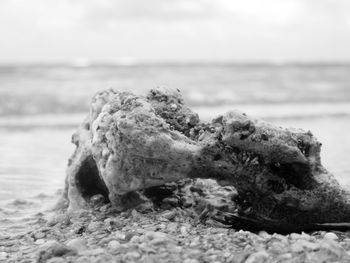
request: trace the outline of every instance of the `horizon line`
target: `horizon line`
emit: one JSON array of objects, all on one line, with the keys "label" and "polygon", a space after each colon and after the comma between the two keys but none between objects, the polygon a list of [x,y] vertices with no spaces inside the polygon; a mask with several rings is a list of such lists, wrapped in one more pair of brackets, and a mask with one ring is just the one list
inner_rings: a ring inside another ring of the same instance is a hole
[{"label": "horizon line", "polygon": [[221,66],[350,66],[350,60],[312,60],[308,61],[302,60],[274,61],[276,60],[186,60],[115,60],[63,60],[61,61],[16,61],[0,62],[0,67],[74,67],[78,68],[93,67],[110,67],[145,66],[216,66],[214,65]]}]

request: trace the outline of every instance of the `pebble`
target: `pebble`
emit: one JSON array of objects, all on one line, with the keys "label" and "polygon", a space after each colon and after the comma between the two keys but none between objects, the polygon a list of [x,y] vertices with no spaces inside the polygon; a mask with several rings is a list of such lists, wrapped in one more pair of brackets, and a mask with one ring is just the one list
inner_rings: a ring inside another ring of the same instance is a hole
[{"label": "pebble", "polygon": [[311,238],[311,236],[303,232],[302,233],[302,234],[295,233],[291,233],[290,235],[290,239],[294,240],[299,239],[310,240]]},{"label": "pebble", "polygon": [[86,243],[85,239],[81,238],[76,238],[71,240],[66,243],[67,246],[76,250],[79,252],[83,251],[87,249],[86,244]]},{"label": "pebble", "polygon": [[49,241],[45,243],[40,247],[38,262],[45,262],[50,259],[58,256],[69,255],[76,255],[76,251],[72,249],[71,249],[64,245],[56,241]]},{"label": "pebble", "polygon": [[256,252],[250,255],[249,256],[246,260],[245,263],[261,263],[266,262],[266,261],[269,256],[267,252],[263,250],[263,251]]},{"label": "pebble", "polygon": [[6,260],[8,255],[6,252],[0,252],[0,260]]},{"label": "pebble", "polygon": [[47,218],[47,224],[46,222],[47,226],[48,226],[50,227],[56,225],[58,222],[56,218],[56,215],[52,213],[53,214],[50,214]]},{"label": "pebble", "polygon": [[88,250],[84,251],[84,254],[96,256],[97,255],[104,254],[105,252],[106,251],[102,248],[95,248],[97,249]]},{"label": "pebble", "polygon": [[150,244],[156,246],[163,245],[169,242],[170,240],[169,236],[167,234],[160,232],[147,231],[144,235],[146,238],[146,239],[150,240],[149,243]]},{"label": "pebble", "polygon": [[148,231],[144,233],[145,237],[150,240],[152,240],[158,238],[167,238],[167,234],[160,232]]},{"label": "pebble", "polygon": [[311,238],[312,237],[308,234],[304,232],[302,232],[301,237],[302,239],[307,240],[309,241]]},{"label": "pebble", "polygon": [[169,220],[171,220],[175,218],[176,216],[176,211],[174,210],[171,210],[167,211],[161,214],[160,216]]},{"label": "pebble", "polygon": [[124,240],[129,241],[135,236],[139,233],[136,232],[134,231],[130,231],[126,233],[125,236]]},{"label": "pebble", "polygon": [[141,214],[134,209],[131,211],[131,215],[135,221],[136,220],[139,219],[141,216]]},{"label": "pebble", "polygon": [[273,234],[272,237],[279,240],[280,242],[286,244],[288,243],[288,239],[285,235],[277,234]]},{"label": "pebble", "polygon": [[163,238],[156,238],[152,240],[148,243],[151,245],[157,246],[164,245],[170,241],[169,239]]},{"label": "pebble", "polygon": [[167,197],[163,199],[162,202],[163,206],[165,204],[167,204],[171,206],[176,207],[179,203],[179,199],[174,197]]},{"label": "pebble", "polygon": [[183,236],[187,236],[188,235],[187,228],[186,226],[181,226],[180,229],[180,231]]},{"label": "pebble", "polygon": [[[59,215],[55,215],[53,219],[54,223],[55,224],[59,223],[63,225],[69,225],[71,222],[70,217],[66,214],[57,214]],[[49,220],[47,223],[48,225]]]},{"label": "pebble", "polygon": [[87,230],[91,232],[95,232],[100,229],[102,228],[102,224],[99,222],[92,222],[88,225]]},{"label": "pebble", "polygon": [[301,235],[296,233],[292,233],[288,236],[291,237],[289,238],[293,240],[300,239]]},{"label": "pebble", "polygon": [[196,259],[186,259],[182,262],[185,263],[198,263],[200,262]]},{"label": "pebble", "polygon": [[328,239],[329,240],[325,239],[324,240],[320,242],[320,246],[321,250],[331,255],[335,255],[340,258],[342,256],[346,253],[344,249],[341,247],[339,243],[334,240]]},{"label": "pebble", "polygon": [[34,238],[37,239],[41,239],[45,237],[45,233],[41,232],[35,232],[34,234]]},{"label": "pebble", "polygon": [[190,244],[189,243],[189,247],[193,248],[194,247],[198,246],[200,243],[200,237],[199,236],[195,236],[192,240]]},{"label": "pebble", "polygon": [[287,261],[288,263],[288,260],[292,259],[293,255],[290,253],[286,253],[281,255],[277,258],[281,260],[277,262],[283,262]]},{"label": "pebble", "polygon": [[43,239],[37,239],[35,242],[35,244],[40,245],[44,244],[45,242],[45,240]]},{"label": "pebble", "polygon": [[105,197],[101,194],[95,194],[97,195],[93,195],[90,199],[91,204],[94,206],[99,206],[103,205],[105,201]]},{"label": "pebble", "polygon": [[318,244],[307,241],[307,240],[300,239],[295,242],[296,243],[291,244],[291,246],[290,248],[292,252],[299,253],[305,250],[316,250],[320,248],[320,245]]},{"label": "pebble", "polygon": [[119,231],[116,231],[115,233],[115,237],[119,240],[125,240],[126,236],[123,232]]},{"label": "pebble", "polygon": [[272,235],[270,235],[265,231],[260,231],[259,234],[259,236],[265,239],[272,237],[270,236]]},{"label": "pebble", "polygon": [[125,262],[132,261],[132,260],[140,258],[142,256],[136,251],[129,251],[131,252],[127,252],[123,257],[123,258]]},{"label": "pebble", "polygon": [[116,249],[120,248],[121,245],[120,244],[117,240],[113,240],[108,243],[108,248],[111,250],[118,250]]},{"label": "pebble", "polygon": [[168,224],[167,229],[169,232],[176,232],[177,230],[177,228],[178,224],[174,222],[172,222]]},{"label": "pebble", "polygon": [[179,107],[174,103],[171,103],[173,104],[170,104],[170,108],[173,112],[174,111]]},{"label": "pebble", "polygon": [[324,236],[324,239],[337,240],[338,240],[338,236],[335,234],[331,232],[327,232]]},{"label": "pebble", "polygon": [[46,261],[46,263],[65,263],[66,261],[66,260],[60,257],[54,257]]},{"label": "pebble", "polygon": [[90,261],[89,257],[85,256],[82,256],[78,258],[75,260],[75,263],[86,263],[90,262]]},{"label": "pebble", "polygon": [[129,241],[129,242],[134,243],[138,243],[140,241],[140,237],[136,235],[134,235]]},{"label": "pebble", "polygon": [[114,221],[110,218],[106,218],[104,221],[105,227],[109,227],[113,225],[114,225]]}]

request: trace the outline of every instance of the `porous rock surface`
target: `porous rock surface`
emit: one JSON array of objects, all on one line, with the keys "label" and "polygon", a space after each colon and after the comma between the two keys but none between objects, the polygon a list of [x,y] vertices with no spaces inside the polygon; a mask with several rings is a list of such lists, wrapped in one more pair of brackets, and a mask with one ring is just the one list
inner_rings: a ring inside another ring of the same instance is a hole
[{"label": "porous rock surface", "polygon": [[104,202],[111,202],[114,207],[129,207],[143,198],[140,191],[145,189],[149,198],[163,185],[185,179],[205,178],[214,179],[222,186],[228,185],[236,188],[237,194],[232,201],[237,207],[237,216],[252,218],[263,224],[307,225],[313,223],[329,223],[350,221],[350,207],[347,194],[333,177],[322,165],[320,159],[320,149],[321,145],[311,133],[302,130],[284,129],[249,117],[245,114],[238,111],[232,111],[213,119],[211,123],[200,122],[198,115],[185,106],[179,91],[157,89],[150,91],[146,97],[138,96],[131,93],[111,90],[100,92],[93,98],[89,114],[72,138],[77,148],[69,161],[67,172],[65,192],[62,200],[71,212],[89,207],[89,201],[92,196],[101,195]]}]

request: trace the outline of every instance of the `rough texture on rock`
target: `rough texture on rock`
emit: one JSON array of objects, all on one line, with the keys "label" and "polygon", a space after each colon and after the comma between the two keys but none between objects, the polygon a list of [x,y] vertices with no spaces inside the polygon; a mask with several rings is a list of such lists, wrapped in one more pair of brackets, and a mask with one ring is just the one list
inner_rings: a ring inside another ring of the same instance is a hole
[{"label": "rough texture on rock", "polygon": [[[301,130],[283,129],[261,121],[255,120],[238,111],[232,111],[216,118],[210,123],[201,123],[197,115],[185,105],[179,92],[157,89],[150,91],[146,97],[138,96],[131,93],[109,90],[98,93],[92,100],[90,113],[74,135],[72,139],[77,147],[69,161],[64,198],[70,212],[89,206],[89,198],[97,194],[102,195],[106,201],[117,207],[127,206],[131,199],[137,199],[136,191],[153,188],[158,186],[188,178],[206,178],[215,179],[221,185],[230,185],[235,187],[238,193],[233,201],[239,208],[236,216],[251,218],[263,224],[292,225],[305,225],[313,223],[329,223],[350,221],[350,207],[347,194],[329,172],[320,164],[320,144],[311,133]],[[148,195],[152,195],[152,191],[148,190]]]}]

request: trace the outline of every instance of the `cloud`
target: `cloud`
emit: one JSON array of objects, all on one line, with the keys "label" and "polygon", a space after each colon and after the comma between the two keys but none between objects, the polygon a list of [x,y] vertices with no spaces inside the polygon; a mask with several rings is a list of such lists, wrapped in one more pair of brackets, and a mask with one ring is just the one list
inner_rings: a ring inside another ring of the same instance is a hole
[{"label": "cloud", "polygon": [[133,57],[141,59],[201,59],[205,60],[236,59],[240,60],[287,59],[350,58],[347,51],[350,40],[350,1],[345,0],[191,0],[32,0],[0,0],[0,57],[7,59],[25,59],[29,60],[54,58],[59,59],[67,59],[75,57],[86,57],[94,59],[120,57]]},{"label": "cloud", "polygon": [[121,0],[111,1],[101,0],[103,1],[91,0],[89,2],[90,7],[89,17],[97,17],[101,19],[105,18],[109,19],[134,20],[172,20],[191,19],[200,17],[201,18],[206,18],[211,15],[213,6],[215,6],[214,1],[200,0],[195,1],[191,0],[174,0],[170,1],[158,0],[150,0],[146,1],[138,0],[130,0],[126,1]]},{"label": "cloud", "polygon": [[185,21],[208,20],[226,20],[230,19],[237,20],[248,20],[267,23],[285,23],[294,18],[296,14],[302,6],[302,0],[264,0],[263,4],[258,0],[247,0],[243,1],[235,0],[174,0],[170,1],[158,0],[149,0],[146,2],[143,0],[131,0],[127,1],[123,0],[111,1],[101,0],[103,1],[92,0],[88,1],[89,7],[86,18],[95,22],[102,22],[126,20],[139,21],[173,22],[176,21],[181,22]]}]

